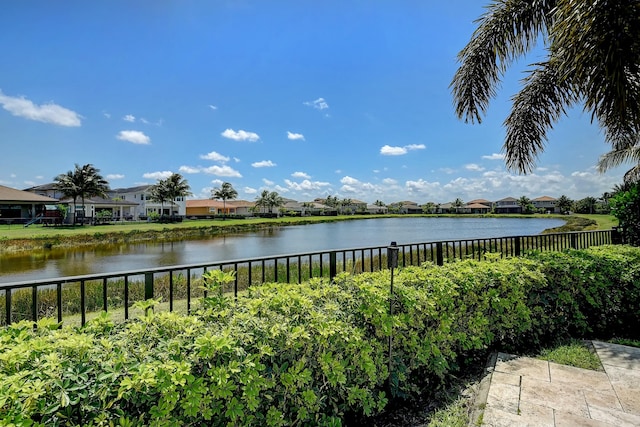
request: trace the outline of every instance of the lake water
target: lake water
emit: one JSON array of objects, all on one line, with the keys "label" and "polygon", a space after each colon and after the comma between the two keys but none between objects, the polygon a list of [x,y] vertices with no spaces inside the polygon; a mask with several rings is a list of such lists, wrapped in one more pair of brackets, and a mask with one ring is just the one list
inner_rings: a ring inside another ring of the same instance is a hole
[{"label": "lake water", "polygon": [[564,220],[551,218],[458,218],[408,217],[342,221],[295,226],[277,227],[256,232],[229,234],[205,240],[192,240],[177,242],[110,245],[77,250],[64,250],[56,249],[23,255],[0,256],[0,283],[132,270],[161,266],[189,264],[326,250],[388,245],[393,240],[399,244],[537,234],[546,229],[562,225]]}]

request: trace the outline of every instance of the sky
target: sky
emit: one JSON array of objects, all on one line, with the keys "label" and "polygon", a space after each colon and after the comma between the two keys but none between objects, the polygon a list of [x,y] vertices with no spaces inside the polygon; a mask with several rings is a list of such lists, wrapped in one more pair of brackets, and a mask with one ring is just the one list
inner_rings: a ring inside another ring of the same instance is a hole
[{"label": "sky", "polygon": [[470,38],[486,2],[475,0],[426,1],[412,0],[279,0],[47,1],[25,0],[3,3],[0,24],[0,185],[21,189],[52,182],[54,177],[79,165],[93,164],[115,189],[150,184],[178,172],[188,181],[194,198],[210,198],[211,190],[229,181],[238,192],[238,199],[253,201],[265,189],[294,200],[308,201],[329,195],[369,202],[413,201],[418,203],[513,197],[567,196],[574,199],[601,195],[623,180],[624,167],[601,174],[594,168],[599,156],[609,151],[602,132],[578,105],[556,124],[532,174],[520,175],[506,170],[501,150],[505,132],[502,124],[529,65],[541,59],[541,50],[536,50],[509,69],[481,124],[467,124],[455,116],[450,84],[458,65],[457,55]]}]

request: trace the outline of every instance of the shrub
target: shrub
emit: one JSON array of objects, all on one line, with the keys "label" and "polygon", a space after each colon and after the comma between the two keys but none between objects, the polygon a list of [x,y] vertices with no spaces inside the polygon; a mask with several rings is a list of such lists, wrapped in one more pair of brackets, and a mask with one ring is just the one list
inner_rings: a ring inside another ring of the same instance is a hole
[{"label": "shrub", "polygon": [[[106,314],[80,328],[62,327],[50,319],[12,324],[0,331],[0,417],[6,424],[27,425],[314,425],[338,426],[348,415],[369,416],[382,410],[391,398],[410,398],[422,389],[439,387],[456,369],[459,358],[477,350],[542,345],[558,337],[619,335],[637,339],[639,333],[632,328],[640,314],[640,249],[620,246],[559,253],[531,253],[527,257],[484,262],[468,260],[437,267],[430,265],[398,269],[390,295],[390,271],[353,275],[341,274],[332,282],[318,277],[302,284],[268,284],[252,287],[236,302],[219,291],[234,274],[221,272],[206,274],[203,281],[207,293],[192,316],[153,312],[154,300],[136,303],[146,314],[126,323],[114,324]],[[390,297],[393,303],[393,316],[389,311]],[[392,345],[389,365],[389,337]]]}]

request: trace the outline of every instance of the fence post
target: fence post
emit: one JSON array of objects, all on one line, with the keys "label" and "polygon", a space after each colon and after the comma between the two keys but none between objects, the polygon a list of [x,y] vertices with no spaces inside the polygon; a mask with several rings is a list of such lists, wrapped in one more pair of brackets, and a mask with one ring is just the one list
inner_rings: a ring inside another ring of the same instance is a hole
[{"label": "fence post", "polygon": [[570,244],[572,249],[578,249],[577,242],[577,235],[575,234],[571,234],[570,237]]},{"label": "fence post", "polygon": [[329,266],[329,272],[330,280],[334,279],[337,273],[337,255],[335,251],[333,251],[329,253],[329,261],[330,265]]},{"label": "fence post", "polygon": [[436,264],[439,266],[443,266],[444,262],[443,251],[443,246],[442,242],[437,242],[436,245]]},{"label": "fence post", "polygon": [[618,227],[613,226],[611,232],[611,243],[615,245],[618,244],[623,244],[623,236],[621,232],[619,227]]},{"label": "fence post", "polygon": [[514,250],[515,254],[513,254],[517,257],[521,255],[521,239],[518,235],[516,238],[515,236],[514,246]]},{"label": "fence post", "polygon": [[153,273],[147,272],[145,274],[145,285],[144,298],[145,300],[152,299],[154,296],[154,277]]},{"label": "fence post", "polygon": [[[391,271],[389,302],[389,315],[392,319],[393,313],[393,309],[394,293],[393,289],[394,281],[394,269],[398,267],[398,255],[399,249],[396,242],[391,242],[390,246],[387,249],[387,261],[388,267]],[[388,340],[388,385],[390,394],[392,395],[392,387],[393,383],[392,376],[393,360],[392,353],[393,331],[393,327],[391,327]]]}]

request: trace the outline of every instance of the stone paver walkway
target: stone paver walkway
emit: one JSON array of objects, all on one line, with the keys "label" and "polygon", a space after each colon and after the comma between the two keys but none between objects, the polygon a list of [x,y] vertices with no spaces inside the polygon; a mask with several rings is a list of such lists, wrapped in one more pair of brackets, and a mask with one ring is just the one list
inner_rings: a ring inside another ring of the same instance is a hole
[{"label": "stone paver walkway", "polygon": [[[582,426],[623,427],[640,427],[640,349],[595,341],[593,344],[604,368],[604,372],[593,371],[571,367],[536,359],[499,353],[489,375],[485,380],[484,392],[480,393],[479,407],[484,409],[482,416],[482,425],[495,427],[520,426],[578,427]],[[475,414],[471,425],[477,425],[478,413]]]}]

